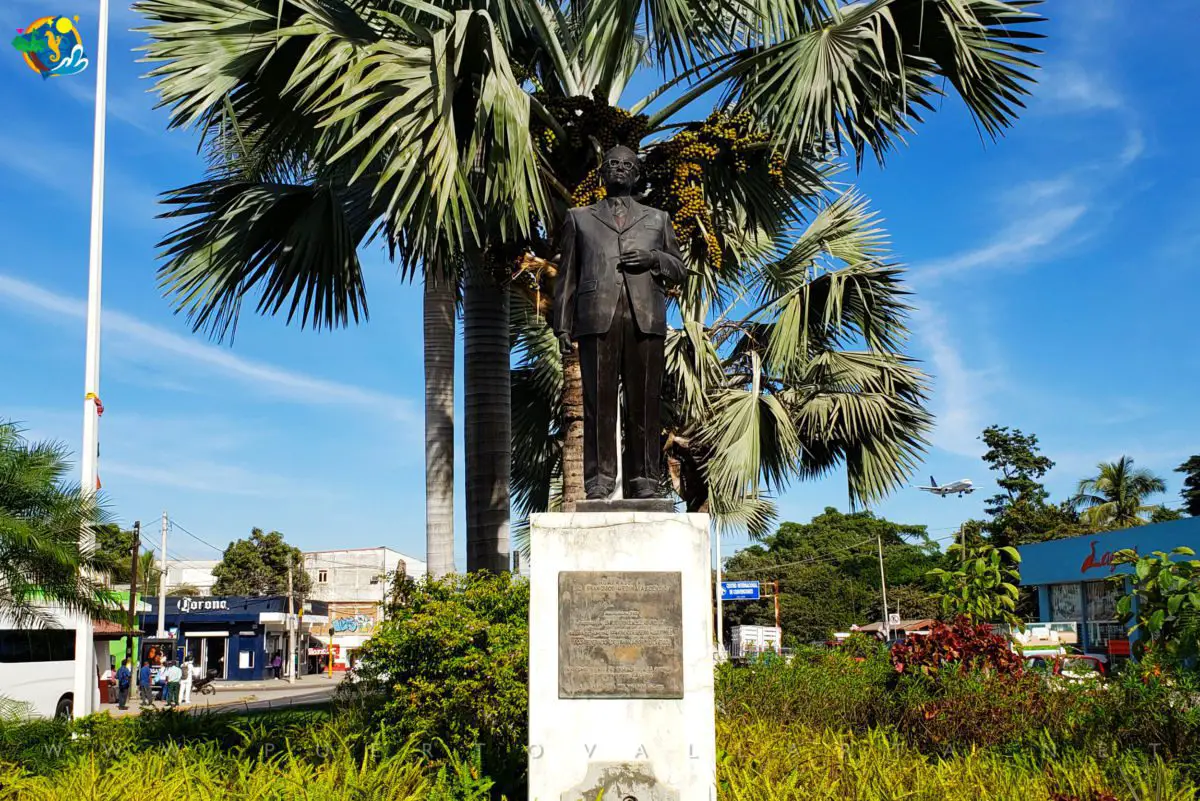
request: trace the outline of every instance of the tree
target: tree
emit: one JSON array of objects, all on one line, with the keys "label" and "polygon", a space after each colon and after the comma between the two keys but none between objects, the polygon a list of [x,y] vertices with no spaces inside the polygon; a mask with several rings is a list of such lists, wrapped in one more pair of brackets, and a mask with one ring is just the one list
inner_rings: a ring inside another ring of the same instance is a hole
[{"label": "tree", "polygon": [[1150,523],[1157,523],[1170,522],[1182,519],[1188,516],[1184,511],[1170,508],[1161,504],[1153,507],[1150,516]]},{"label": "tree", "polygon": [[[865,512],[846,514],[828,507],[808,523],[783,523],[773,535],[731,557],[724,568],[726,580],[760,580],[764,596],[770,593],[772,580],[780,581],[781,619],[785,637],[802,641],[823,640],[836,631],[845,631],[852,625],[879,620],[882,609],[877,543],[882,540],[890,606],[894,612],[898,600],[906,617],[920,616],[909,613],[929,607],[922,595],[933,587],[924,576],[934,567],[943,564],[943,556],[927,536],[925,527],[896,523]],[[775,625],[773,598],[755,602],[731,602],[724,604],[725,629],[738,624]]]},{"label": "tree", "polygon": [[96,618],[109,618],[117,610],[117,599],[90,576],[104,572],[108,562],[93,551],[80,549],[80,539],[107,522],[99,498],[66,481],[70,466],[65,445],[50,441],[31,443],[24,438],[21,428],[10,422],[0,421],[0,612],[18,626],[53,626],[55,620],[44,611],[46,603]]},{"label": "tree", "polygon": [[423,301],[424,326],[426,499],[426,557],[428,574],[435,579],[455,571],[454,550],[454,386],[456,293],[454,283],[443,276],[435,275],[426,276]]},{"label": "tree", "polygon": [[193,584],[187,583],[183,583],[170,587],[168,591],[170,595],[175,596],[197,597],[202,594],[200,589]]},{"label": "tree", "polygon": [[306,596],[311,588],[311,578],[303,567],[303,554],[298,548],[287,545],[279,531],[264,533],[262,529],[253,528],[250,537],[232,542],[223,553],[222,559],[213,570],[215,581],[212,590],[214,596],[258,596],[286,594],[288,586],[287,577],[290,565],[292,571],[294,596]]},{"label": "tree", "polygon": [[974,623],[1004,622],[1016,626],[1023,625],[1021,619],[1015,614],[1019,591],[1020,576],[1018,568],[1020,556],[1016,549],[1011,547],[998,548],[987,544],[972,548],[954,544],[947,549],[948,561],[955,566],[951,569],[937,568],[928,574],[938,583],[943,613],[949,620],[962,617]]},{"label": "tree", "polygon": [[1006,427],[990,426],[983,431],[981,438],[989,450],[981,457],[998,476],[996,482],[1002,491],[985,501],[985,509],[992,519],[978,522],[992,544],[998,547],[1011,547],[1086,533],[1086,527],[1080,525],[1077,514],[1069,504],[1051,503],[1042,480],[1055,463],[1041,453],[1037,436]]},{"label": "tree", "polygon": [[1185,474],[1181,494],[1188,514],[1192,516],[1200,516],[1200,454],[1190,458],[1174,471]]},{"label": "tree", "polygon": [[[704,302],[684,317],[704,321],[721,255],[734,266],[796,227],[814,170],[801,168],[846,148],[861,162],[868,150],[881,159],[946,85],[955,88],[986,133],[996,137],[1016,116],[1031,68],[1025,5],[979,0],[889,0],[857,5],[735,1],[735,8],[683,0],[553,4],[531,0],[429,4],[412,0],[326,0],[318,5],[299,0],[142,0],[135,7],[150,20],[148,54],[162,102],[173,109],[171,125],[199,127],[215,156],[207,180],[169,194],[170,216],[187,221],[169,238],[161,282],[198,329],[229,332],[246,296],[258,293],[258,311],[331,328],[365,317],[365,291],[356,248],[370,236],[382,236],[408,276],[448,256],[466,264],[468,528],[468,570],[506,565],[509,464],[510,379],[507,374],[508,281],[525,253],[552,260],[552,234],[567,207],[595,188],[566,174],[589,169],[616,129],[633,146],[650,137],[646,161],[670,164],[669,150],[684,152],[689,141],[674,136],[695,100],[723,89],[718,109],[766,136],[705,175],[703,187],[685,179],[675,209],[692,209],[685,243]],[[803,321],[800,303],[845,280],[832,279],[810,291],[789,271],[785,318],[763,312],[787,333],[768,364],[802,374],[798,360],[823,393],[795,378],[799,399],[762,396],[773,375],[737,369],[744,382],[709,401],[722,413],[758,424],[785,446],[758,460],[747,433],[728,467],[715,470],[723,489],[740,485],[735,472],[776,485],[784,475],[826,470],[831,459],[799,459],[790,431],[829,422],[839,413],[859,414],[854,447],[814,438],[818,453],[835,451],[868,491],[893,484],[910,465],[904,443],[921,434],[908,420],[887,418],[896,361],[887,348],[895,332],[876,333],[875,315],[847,313],[867,328]],[[872,352],[860,359],[791,359],[778,352],[815,331],[829,338],[862,336]],[[616,107],[633,74],[644,63],[664,73],[664,88],[625,111]],[[573,143],[566,122],[584,118],[590,127],[579,141],[594,153],[592,163],[559,162],[555,151]],[[894,278],[880,266],[848,292],[848,305],[869,301]],[[862,387],[875,401],[841,402],[839,378]],[[764,518],[759,486],[742,498],[759,521]],[[776,153],[786,164],[778,189],[770,166]],[[711,435],[694,439],[701,455],[715,453]],[[800,422],[781,420],[788,403],[801,408]],[[697,360],[705,376],[713,361]]]},{"label": "tree", "polygon": [[162,576],[161,563],[152,551],[144,551],[139,555],[138,568],[138,593],[144,596],[156,596],[159,591],[159,582]]},{"label": "tree", "polygon": [[124,530],[113,522],[95,526],[95,558],[105,565],[105,570],[112,583],[129,584],[131,564],[131,551],[135,536],[132,530]]},{"label": "tree", "polygon": [[1040,480],[1054,467],[1054,462],[1040,453],[1037,436],[1033,434],[1026,435],[1019,429],[1010,430],[1006,427],[990,426],[983,431],[981,438],[988,448],[982,458],[991,470],[1001,473],[996,482],[1002,492],[987,500],[985,510],[989,515],[996,516],[1003,514],[1010,506],[1018,502],[1035,503],[1045,503],[1048,494]]},{"label": "tree", "polygon": [[[1200,655],[1200,560],[1179,557],[1196,557],[1191,548],[1177,547],[1170,552],[1156,551],[1143,557],[1132,550],[1123,550],[1114,554],[1113,565],[1133,565],[1134,593],[1121,596],[1117,605],[1118,614],[1130,624],[1130,634],[1141,632],[1137,644],[1139,654],[1151,653],[1165,657],[1176,665],[1184,664]],[[1111,579],[1124,584],[1125,575]],[[1136,615],[1133,606],[1135,596],[1137,600]]]},{"label": "tree", "polygon": [[1148,496],[1165,492],[1166,485],[1163,479],[1144,469],[1135,469],[1133,459],[1123,455],[1115,462],[1103,462],[1097,465],[1098,475],[1080,480],[1073,504],[1082,510],[1081,516],[1084,521],[1096,528],[1120,529],[1145,524],[1157,507],[1143,503]]}]

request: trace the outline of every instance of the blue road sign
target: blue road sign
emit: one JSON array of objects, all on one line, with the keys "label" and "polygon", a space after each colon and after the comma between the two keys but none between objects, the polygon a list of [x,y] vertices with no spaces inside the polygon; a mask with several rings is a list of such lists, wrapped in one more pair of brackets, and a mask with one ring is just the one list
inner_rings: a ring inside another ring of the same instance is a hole
[{"label": "blue road sign", "polygon": [[760,581],[723,581],[721,583],[722,601],[747,601],[760,599]]}]

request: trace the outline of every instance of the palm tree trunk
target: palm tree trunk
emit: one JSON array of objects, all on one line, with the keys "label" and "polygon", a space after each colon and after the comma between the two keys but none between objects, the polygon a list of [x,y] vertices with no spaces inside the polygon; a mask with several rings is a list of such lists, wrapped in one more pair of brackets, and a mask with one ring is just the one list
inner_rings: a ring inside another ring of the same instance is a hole
[{"label": "palm tree trunk", "polygon": [[564,436],[562,458],[562,471],[563,483],[562,496],[563,512],[573,512],[577,502],[585,498],[583,467],[583,407],[581,369],[577,349],[563,356],[563,371],[562,408]]},{"label": "palm tree trunk", "polygon": [[427,552],[427,573],[437,579],[454,571],[454,432],[455,304],[454,282],[444,277],[429,276],[425,282],[423,303],[425,390],[426,522]]},{"label": "palm tree trunk", "polygon": [[486,570],[497,574],[509,570],[509,486],[511,451],[511,409],[509,300],[507,291],[481,269],[473,269],[467,275],[464,296],[464,344],[466,479],[467,571]]}]

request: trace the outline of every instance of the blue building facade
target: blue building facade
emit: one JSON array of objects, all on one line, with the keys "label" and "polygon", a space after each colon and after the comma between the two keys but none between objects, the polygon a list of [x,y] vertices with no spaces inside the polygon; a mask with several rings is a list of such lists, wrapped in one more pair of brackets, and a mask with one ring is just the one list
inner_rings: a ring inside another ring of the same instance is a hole
[{"label": "blue building facade", "polygon": [[1178,547],[1189,547],[1200,554],[1200,517],[1027,545],[1017,548],[1022,558],[1020,569],[1022,586],[1037,586],[1039,597],[1039,621],[1044,622],[1076,623],[1081,645],[1086,652],[1125,654],[1129,648],[1125,624],[1116,615],[1116,601],[1131,590],[1131,580],[1118,581],[1113,578],[1133,573],[1130,565],[1117,566],[1112,563],[1114,553],[1129,548],[1144,556],[1155,551],[1169,552]]},{"label": "blue building facade", "polygon": [[[277,654],[284,656],[287,652],[288,620],[286,596],[249,597],[234,596],[230,597],[167,597],[165,608],[165,629],[175,639],[177,653],[182,651],[199,669],[202,676],[213,670],[219,680],[251,681],[274,677],[272,659]],[[322,601],[304,601],[302,610],[296,609],[297,651],[306,654],[310,639],[328,634],[328,606]],[[158,598],[146,599],[151,610],[139,615],[140,628],[149,633],[156,632],[158,625]],[[307,659],[298,660],[302,667]]]}]

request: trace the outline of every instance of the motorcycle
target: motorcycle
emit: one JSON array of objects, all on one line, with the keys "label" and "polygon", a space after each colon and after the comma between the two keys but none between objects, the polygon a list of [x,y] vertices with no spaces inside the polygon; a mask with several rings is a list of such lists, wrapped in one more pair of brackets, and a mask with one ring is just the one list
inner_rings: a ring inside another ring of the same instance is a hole
[{"label": "motorcycle", "polygon": [[192,680],[192,691],[205,695],[215,694],[216,689],[213,683],[219,672],[211,668],[205,677],[197,677]]}]

